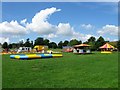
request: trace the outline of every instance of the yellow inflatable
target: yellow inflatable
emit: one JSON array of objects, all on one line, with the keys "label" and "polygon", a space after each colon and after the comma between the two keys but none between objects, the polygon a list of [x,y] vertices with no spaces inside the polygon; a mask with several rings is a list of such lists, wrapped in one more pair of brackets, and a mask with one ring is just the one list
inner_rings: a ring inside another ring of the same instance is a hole
[{"label": "yellow inflatable", "polygon": [[13,59],[24,59],[22,60],[27,59],[32,59],[45,58],[51,58],[62,57],[64,55],[60,54],[22,54],[20,55],[10,55],[10,58]]}]

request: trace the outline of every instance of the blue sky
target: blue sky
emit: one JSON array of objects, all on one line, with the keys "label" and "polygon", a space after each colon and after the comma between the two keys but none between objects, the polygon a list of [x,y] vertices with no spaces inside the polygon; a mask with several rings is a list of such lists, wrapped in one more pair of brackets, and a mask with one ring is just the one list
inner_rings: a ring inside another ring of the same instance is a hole
[{"label": "blue sky", "polygon": [[[30,38],[30,40],[35,40],[38,36],[50,39],[52,41],[59,42],[60,40],[64,41],[65,40],[75,39],[75,38],[79,40],[86,41],[90,36],[94,36],[97,38],[101,35],[107,40],[108,40],[112,41],[117,40],[118,36],[117,37],[118,27],[118,14],[117,10],[118,8],[117,3],[99,2],[73,2],[69,3],[61,2],[35,2],[37,3],[29,2],[15,2],[17,3],[9,2],[5,2],[3,3],[2,4],[2,23],[0,23],[0,24],[3,28],[1,29],[3,33],[1,38],[9,42],[18,42],[22,39],[27,40],[25,39]],[[23,20],[24,22],[25,20],[24,24],[20,22]],[[45,14],[46,15],[40,13],[43,13],[41,12],[42,10]],[[52,10],[48,13],[46,12],[50,10]],[[35,14],[39,12],[39,15]],[[32,19],[34,19],[34,22],[32,22]],[[24,30],[22,35],[22,29]],[[46,18],[42,18],[40,17],[45,17]],[[37,16],[36,17],[36,18],[33,17]]]}]

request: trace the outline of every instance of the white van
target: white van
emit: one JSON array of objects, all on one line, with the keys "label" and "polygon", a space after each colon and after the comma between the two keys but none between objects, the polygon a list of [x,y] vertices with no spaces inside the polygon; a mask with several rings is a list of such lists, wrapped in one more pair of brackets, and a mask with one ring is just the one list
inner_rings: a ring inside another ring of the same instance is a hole
[{"label": "white van", "polygon": [[17,53],[24,52],[28,52],[32,50],[32,48],[30,47],[19,47],[18,51],[17,52]]}]

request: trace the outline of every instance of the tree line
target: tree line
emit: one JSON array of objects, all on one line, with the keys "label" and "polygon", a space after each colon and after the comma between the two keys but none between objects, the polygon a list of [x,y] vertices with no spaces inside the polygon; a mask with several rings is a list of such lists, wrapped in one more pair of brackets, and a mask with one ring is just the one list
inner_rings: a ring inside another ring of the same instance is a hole
[{"label": "tree line", "polygon": [[[50,48],[55,48],[53,49],[60,48],[62,49],[64,46],[72,46],[80,44],[84,43],[82,44],[87,44],[91,45],[90,49],[93,51],[98,50],[100,46],[104,45],[106,42],[110,42],[109,41],[105,41],[103,37],[101,35],[97,40],[95,37],[91,36],[87,41],[83,42],[81,40],[73,39],[69,41],[68,40],[62,41],[61,40],[58,44],[55,42],[50,42],[50,40],[46,39],[41,38],[43,37],[39,37],[33,41],[35,42],[33,43],[32,39],[31,42],[29,38],[25,40],[27,41],[23,42],[23,40],[22,40],[17,43],[13,43],[9,44],[6,42],[5,41],[2,45],[2,48],[6,49],[5,48],[13,49],[11,48],[15,49],[13,48],[26,47],[32,47],[32,48],[36,45],[46,45]],[[117,43],[117,46],[114,46],[118,48],[119,51],[120,49],[120,39]]]}]

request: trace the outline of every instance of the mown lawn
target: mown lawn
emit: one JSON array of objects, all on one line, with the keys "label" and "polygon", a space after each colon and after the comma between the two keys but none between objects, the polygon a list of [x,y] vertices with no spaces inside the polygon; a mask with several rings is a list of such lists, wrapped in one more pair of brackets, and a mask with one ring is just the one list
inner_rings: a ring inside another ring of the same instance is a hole
[{"label": "mown lawn", "polygon": [[3,80],[2,85],[3,83],[3,88],[117,88],[118,86],[118,53],[106,54],[96,53],[88,55],[76,55],[72,53],[63,53],[63,57],[61,58],[53,58],[45,59],[25,60],[19,60],[11,59],[10,60],[9,55],[3,55],[2,61],[3,69]]}]

